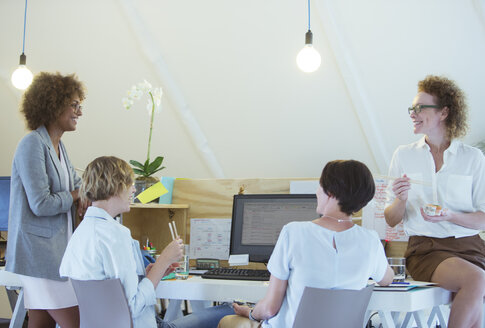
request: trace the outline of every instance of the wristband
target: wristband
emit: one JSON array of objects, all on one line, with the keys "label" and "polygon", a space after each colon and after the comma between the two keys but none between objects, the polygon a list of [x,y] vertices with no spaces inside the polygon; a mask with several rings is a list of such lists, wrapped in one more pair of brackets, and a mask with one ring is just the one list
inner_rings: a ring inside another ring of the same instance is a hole
[{"label": "wristband", "polygon": [[249,313],[249,319],[253,321],[260,322],[260,320],[255,319],[252,314],[253,310],[252,308]]}]

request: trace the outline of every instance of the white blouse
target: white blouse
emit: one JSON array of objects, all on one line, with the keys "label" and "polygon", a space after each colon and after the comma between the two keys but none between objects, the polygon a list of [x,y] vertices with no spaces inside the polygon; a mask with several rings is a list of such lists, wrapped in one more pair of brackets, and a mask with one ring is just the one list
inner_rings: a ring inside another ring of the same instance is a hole
[{"label": "white blouse", "polygon": [[[424,137],[414,143],[398,147],[394,153],[389,170],[389,176],[401,177],[404,173],[411,179],[423,181],[427,184],[411,184],[403,222],[405,231],[409,236],[417,235],[441,238],[453,236],[457,238],[478,234],[480,231],[457,225],[447,221],[435,223],[424,221],[419,209],[429,203],[438,205],[456,212],[466,213],[480,211],[485,212],[485,157],[479,149],[464,144],[457,140],[453,140],[443,156],[443,165],[439,171],[435,173],[435,164],[428,145]],[[390,182],[387,191],[386,207],[392,204],[395,198]]]},{"label": "white blouse", "polygon": [[[318,288],[337,289],[360,289],[366,287],[369,277],[381,282],[385,274],[387,267],[387,261],[383,247],[376,232],[361,227],[356,225],[344,231],[338,232],[327,229],[312,222],[292,222],[283,227],[268,264],[268,269],[272,275],[279,279],[288,281],[287,289],[279,312],[273,317],[263,322],[263,328],[269,328],[292,327],[303,291],[306,286]],[[336,248],[332,246],[335,241]]]}]

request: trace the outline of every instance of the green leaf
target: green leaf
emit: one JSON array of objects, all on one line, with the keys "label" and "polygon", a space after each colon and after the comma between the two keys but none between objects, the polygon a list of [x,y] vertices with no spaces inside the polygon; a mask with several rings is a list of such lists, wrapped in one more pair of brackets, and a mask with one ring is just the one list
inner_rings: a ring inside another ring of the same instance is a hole
[{"label": "green leaf", "polygon": [[151,175],[165,168],[164,166],[150,173],[150,175]]},{"label": "green leaf", "polygon": [[148,172],[149,162],[149,160],[147,159],[144,164],[143,170],[146,172]]},{"label": "green leaf", "polygon": [[133,171],[135,174],[146,176],[146,175],[145,171],[144,171],[134,168]]},{"label": "green leaf", "polygon": [[160,156],[158,156],[153,162],[149,164],[147,172],[150,172],[150,174],[153,174],[157,168],[158,169],[161,165],[162,163],[164,158]]},{"label": "green leaf", "polygon": [[135,167],[139,168],[140,169],[144,169],[143,163],[142,165],[140,162],[134,160],[130,160],[129,163]]}]

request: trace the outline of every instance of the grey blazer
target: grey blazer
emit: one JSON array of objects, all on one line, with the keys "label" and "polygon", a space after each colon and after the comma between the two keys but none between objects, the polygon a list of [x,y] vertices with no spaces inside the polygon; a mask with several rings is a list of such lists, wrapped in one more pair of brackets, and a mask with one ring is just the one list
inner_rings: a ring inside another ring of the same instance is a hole
[{"label": "grey blazer", "polygon": [[[64,145],[60,142],[60,149],[66,161],[69,173],[68,178],[64,175],[61,165],[45,126],[41,126],[24,137],[17,146],[12,165],[10,204],[8,228],[8,238],[6,254],[6,270],[12,272],[24,275],[55,280],[67,280],[59,276],[59,268],[67,243],[67,212],[71,211],[75,219],[75,209],[70,191],[79,188],[81,180],[70,163]],[[65,179],[69,180],[70,190],[65,190]]]}]

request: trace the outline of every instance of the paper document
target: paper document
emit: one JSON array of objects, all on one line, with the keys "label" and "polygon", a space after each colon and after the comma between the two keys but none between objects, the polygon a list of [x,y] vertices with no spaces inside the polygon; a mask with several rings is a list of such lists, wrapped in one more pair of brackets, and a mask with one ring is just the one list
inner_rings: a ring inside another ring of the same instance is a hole
[{"label": "paper document", "polygon": [[156,198],[168,193],[168,191],[163,185],[160,181],[147,189],[141,193],[136,197],[140,200],[140,202],[144,204],[149,202],[155,199]]},{"label": "paper document", "polygon": [[388,183],[387,179],[374,179],[376,188],[374,198],[362,209],[362,226],[368,229],[377,231],[380,238],[389,241],[407,241],[409,237],[405,234],[402,222],[392,228],[386,223],[384,216],[384,212],[386,200],[386,191]]},{"label": "paper document", "polygon": [[372,283],[376,284],[374,288],[375,291],[405,291],[410,290],[416,288],[425,287],[429,287],[437,285],[436,283],[429,282],[415,281],[409,280],[411,281],[399,282],[394,282],[387,286],[380,286],[375,282]]},{"label": "paper document", "polygon": [[231,227],[231,219],[203,219],[193,218],[190,222],[190,258],[194,259],[199,258],[209,258],[223,260],[227,260],[229,256],[229,251]]},{"label": "paper document", "polygon": [[244,266],[249,264],[249,254],[239,254],[235,255],[230,255],[229,260],[228,262],[230,266]]},{"label": "paper document", "polygon": [[172,203],[172,199],[173,187],[175,178],[173,177],[161,177],[161,182],[168,192],[160,196],[159,200],[159,204],[170,204]]}]

